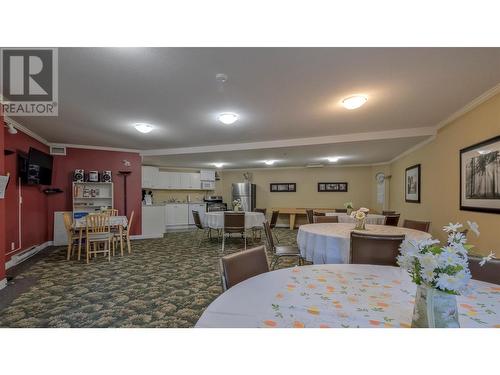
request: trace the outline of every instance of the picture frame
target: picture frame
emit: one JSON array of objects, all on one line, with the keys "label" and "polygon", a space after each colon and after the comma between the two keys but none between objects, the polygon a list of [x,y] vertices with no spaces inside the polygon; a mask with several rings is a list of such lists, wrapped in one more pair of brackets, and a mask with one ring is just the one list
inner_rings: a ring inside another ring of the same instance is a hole
[{"label": "picture frame", "polygon": [[459,151],[460,185],[459,194],[460,210],[500,214],[500,135],[473,145],[464,148]]},{"label": "picture frame", "polygon": [[405,201],[409,203],[421,203],[421,164],[417,164],[406,168],[405,173]]},{"label": "picture frame", "polygon": [[348,190],[348,183],[346,182],[318,182],[317,187],[317,191],[320,192],[347,192]]},{"label": "picture frame", "polygon": [[296,183],[270,183],[270,192],[296,192]]}]

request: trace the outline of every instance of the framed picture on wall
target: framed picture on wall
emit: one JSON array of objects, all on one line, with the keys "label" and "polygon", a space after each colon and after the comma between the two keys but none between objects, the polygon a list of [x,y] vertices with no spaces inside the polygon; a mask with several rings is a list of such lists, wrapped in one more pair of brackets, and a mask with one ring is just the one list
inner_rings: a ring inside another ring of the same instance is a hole
[{"label": "framed picture on wall", "polygon": [[476,211],[494,213],[500,213],[500,135],[495,137],[460,150],[460,210]]},{"label": "framed picture on wall", "polygon": [[346,182],[319,182],[318,185],[317,191],[320,192],[347,192],[348,190],[348,183]]},{"label": "framed picture on wall", "polygon": [[411,203],[420,203],[421,181],[421,165],[417,164],[406,168],[405,173],[405,201]]},{"label": "framed picture on wall", "polygon": [[271,183],[270,186],[270,192],[296,192],[296,183]]}]

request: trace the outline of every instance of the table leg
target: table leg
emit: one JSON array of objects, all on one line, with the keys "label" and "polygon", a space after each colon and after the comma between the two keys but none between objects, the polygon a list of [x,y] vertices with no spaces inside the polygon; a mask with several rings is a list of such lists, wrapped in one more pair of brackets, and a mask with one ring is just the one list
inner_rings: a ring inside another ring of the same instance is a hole
[{"label": "table leg", "polygon": [[80,228],[79,230],[79,234],[78,251],[78,261],[80,261],[81,255],[82,238],[83,228]]},{"label": "table leg", "polygon": [[296,214],[290,214],[290,230],[294,230],[295,226]]},{"label": "table leg", "polygon": [[119,227],[120,246],[120,248],[121,256],[125,255],[124,254],[123,243],[123,227],[121,224]]}]

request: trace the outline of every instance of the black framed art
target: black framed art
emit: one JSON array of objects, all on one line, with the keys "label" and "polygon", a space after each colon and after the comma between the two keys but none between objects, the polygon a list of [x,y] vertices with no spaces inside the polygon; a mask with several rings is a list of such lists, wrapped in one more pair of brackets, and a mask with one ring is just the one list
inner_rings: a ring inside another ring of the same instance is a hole
[{"label": "black framed art", "polygon": [[296,192],[296,183],[271,183],[270,186],[270,192]]},{"label": "black framed art", "polygon": [[406,168],[405,173],[405,201],[411,203],[420,203],[421,181],[421,165],[417,164]]},{"label": "black framed art", "polygon": [[319,182],[318,184],[317,191],[320,192],[347,192],[348,190],[348,183],[346,182]]},{"label": "black framed art", "polygon": [[460,150],[460,210],[474,211],[492,213],[500,213],[500,135]]}]

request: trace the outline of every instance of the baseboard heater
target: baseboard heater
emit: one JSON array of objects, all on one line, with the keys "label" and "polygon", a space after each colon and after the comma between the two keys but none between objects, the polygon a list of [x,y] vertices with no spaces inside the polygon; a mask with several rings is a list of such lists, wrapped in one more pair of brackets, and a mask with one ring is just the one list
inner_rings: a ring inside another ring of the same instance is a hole
[{"label": "baseboard heater", "polygon": [[50,246],[50,243],[45,243],[37,246],[33,246],[19,253],[12,256],[10,260],[6,264],[6,269],[7,269],[14,266],[19,264],[35,255],[47,247]]}]

